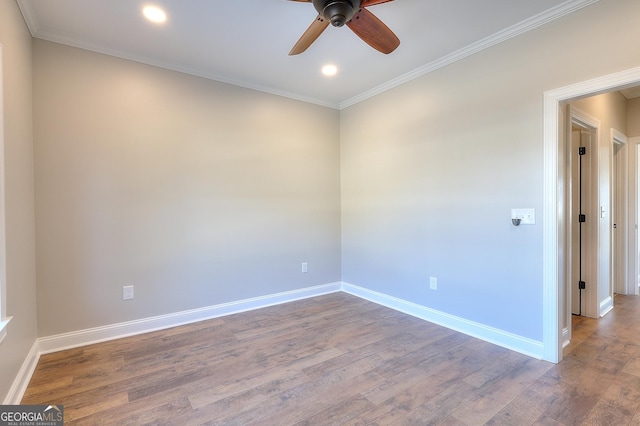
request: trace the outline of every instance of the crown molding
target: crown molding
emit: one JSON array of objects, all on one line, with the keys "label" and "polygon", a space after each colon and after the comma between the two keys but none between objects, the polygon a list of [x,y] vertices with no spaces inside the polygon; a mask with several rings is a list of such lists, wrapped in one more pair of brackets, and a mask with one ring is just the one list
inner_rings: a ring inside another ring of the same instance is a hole
[{"label": "crown molding", "polygon": [[30,3],[25,0],[17,0],[17,3],[26,23],[29,31],[34,38],[39,31],[39,24],[31,6]]},{"label": "crown molding", "polygon": [[595,3],[600,0],[569,0],[557,6],[449,54],[435,60],[389,81],[336,104],[325,100],[307,97],[294,93],[258,85],[192,69],[177,63],[155,60],[139,55],[134,55],[124,52],[100,47],[82,42],[76,39],[59,37],[42,30],[28,1],[24,0],[17,0],[18,5],[24,17],[26,23],[33,37],[112,56],[216,81],[291,99],[335,109],[341,110],[399,86],[498,44]]},{"label": "crown molding", "polygon": [[32,37],[90,51],[165,69],[199,77],[219,82],[262,92],[295,100],[335,109],[339,109],[339,104],[325,101],[320,99],[302,96],[298,94],[258,85],[243,81],[231,79],[216,74],[203,72],[183,66],[177,63],[165,61],[159,61],[140,55],[136,55],[112,49],[108,49],[95,45],[83,42],[77,39],[57,36],[42,30],[30,3],[26,0],[16,0]]},{"label": "crown molding", "polygon": [[194,76],[218,82],[274,95],[291,99],[335,109],[339,108],[339,104],[329,102],[319,99],[304,96],[294,93],[254,84],[244,81],[232,79],[212,73],[207,73],[172,62],[155,60],[141,55],[137,55],[113,49],[109,49],[88,43],[82,42],[76,39],[58,36],[44,31],[39,31],[32,35],[36,38],[81,49],[140,63],[164,69]]},{"label": "crown molding", "polygon": [[498,44],[583,8],[595,3],[600,0],[569,0],[557,6],[523,21],[442,57],[380,85],[344,101],[340,102],[339,109],[343,109],[356,104],[370,98],[418,78]]}]

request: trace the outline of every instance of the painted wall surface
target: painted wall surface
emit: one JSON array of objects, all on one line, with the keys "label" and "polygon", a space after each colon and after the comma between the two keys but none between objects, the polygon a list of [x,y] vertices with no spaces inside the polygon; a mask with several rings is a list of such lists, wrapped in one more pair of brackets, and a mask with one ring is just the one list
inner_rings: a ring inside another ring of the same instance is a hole
[{"label": "painted wall surface", "polygon": [[[341,119],[343,281],[402,298],[447,313],[541,342],[543,329],[542,229],[543,187],[543,92],[603,75],[640,66],[640,51],[629,48],[628,40],[640,40],[640,27],[636,22],[640,12],[640,1],[600,0],[602,1],[344,110]],[[513,227],[510,220],[511,208],[534,208],[538,219],[534,226]],[[438,277],[438,290],[429,290],[429,276]]]},{"label": "painted wall surface", "polygon": [[[33,69],[31,39],[14,2],[0,2],[0,42],[4,46],[9,314],[16,316],[0,349],[0,386],[8,388],[36,335],[36,298],[38,303],[38,335],[47,336],[343,280],[535,340],[542,340],[542,226],[543,187],[542,98],[544,91],[640,65],[640,52],[629,48],[628,40],[639,39],[640,3],[634,0],[602,0],[598,3],[349,108],[341,112],[39,40],[33,41]],[[512,227],[511,208],[536,208],[537,225]],[[135,285],[135,300],[122,302],[122,285]],[[429,276],[438,277],[438,291],[429,290]],[[300,274],[300,262],[309,262],[309,274]],[[32,126],[32,69],[35,119]]]},{"label": "painted wall surface", "polygon": [[636,137],[640,136],[640,98],[635,98],[629,100],[627,104],[627,137]]},{"label": "painted wall surface", "polygon": [[[39,335],[46,336],[340,281],[339,115],[338,111],[44,41],[34,40],[35,139],[38,300]],[[135,285],[135,300],[122,301],[122,285]],[[308,262],[309,273],[301,274],[301,262]]]},{"label": "painted wall surface", "polygon": [[36,309],[36,288],[33,160],[32,109],[32,54],[31,37],[15,1],[0,1],[0,43],[2,47],[4,107],[5,204],[6,222],[6,306],[8,316],[14,316],[7,329],[8,334],[0,345],[0,402],[8,392],[37,336]]}]

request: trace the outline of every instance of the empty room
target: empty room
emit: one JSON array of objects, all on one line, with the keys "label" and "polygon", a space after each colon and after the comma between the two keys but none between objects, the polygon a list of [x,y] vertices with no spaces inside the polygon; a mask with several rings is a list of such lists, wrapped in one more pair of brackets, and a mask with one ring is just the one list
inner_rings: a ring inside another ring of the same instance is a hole
[{"label": "empty room", "polygon": [[640,121],[640,3],[636,0],[445,1],[437,0],[247,0],[243,1],[125,0],[0,0],[0,393],[4,411],[20,405],[59,410],[66,424],[265,424],[629,425],[640,424],[640,331],[638,214]]}]

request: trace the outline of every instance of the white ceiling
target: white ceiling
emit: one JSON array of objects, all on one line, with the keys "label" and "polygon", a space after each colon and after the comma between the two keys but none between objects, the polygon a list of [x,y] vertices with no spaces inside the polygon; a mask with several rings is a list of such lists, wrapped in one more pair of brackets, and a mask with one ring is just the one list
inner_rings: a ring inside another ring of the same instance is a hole
[{"label": "white ceiling", "polygon": [[[311,3],[276,0],[17,0],[33,37],[70,45],[204,77],[336,108],[342,108],[514,36],[593,3],[598,0],[398,0],[369,7],[371,11],[388,25],[402,41],[398,49],[389,55],[380,54],[364,43],[346,27],[336,28],[330,26],[305,53],[290,57],[287,53],[317,15]],[[151,24],[142,17],[142,7],[149,4],[159,6],[168,13],[168,21],[161,25]],[[319,70],[326,63],[336,64],[340,72],[332,78],[324,77]]]}]

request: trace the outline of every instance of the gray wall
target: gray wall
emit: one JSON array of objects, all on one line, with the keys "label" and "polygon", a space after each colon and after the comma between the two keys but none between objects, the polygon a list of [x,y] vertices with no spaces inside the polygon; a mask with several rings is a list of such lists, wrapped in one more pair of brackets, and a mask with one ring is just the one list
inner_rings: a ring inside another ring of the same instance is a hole
[{"label": "gray wall", "polygon": [[[339,111],[321,107],[40,40],[34,40],[34,91],[38,300],[39,336],[46,336],[340,281]],[[122,285],[135,285],[135,300],[122,302]],[[300,262],[308,262],[309,274],[301,274]]]},{"label": "gray wall", "polygon": [[33,157],[32,108],[32,72],[31,37],[15,1],[0,1],[0,42],[3,52],[3,67],[5,146],[6,247],[7,259],[6,282],[7,314],[14,317],[8,327],[8,335],[0,345],[0,395],[3,400],[36,338],[36,298]]},{"label": "gray wall", "polygon": [[[631,47],[631,41],[640,39],[640,3],[635,0],[602,0],[593,5],[344,110],[341,115],[343,280],[528,338],[542,341],[543,296],[542,267],[543,159],[543,92],[640,65],[640,51]],[[537,225],[513,227],[510,220],[510,208],[536,208]],[[429,276],[438,277],[438,291],[429,290]]]},{"label": "gray wall", "polygon": [[[0,348],[0,392],[6,393],[36,336],[36,268],[38,275],[38,335],[44,336],[342,280],[540,341],[542,337],[542,224],[543,186],[542,95],[544,91],[640,65],[640,51],[630,48],[640,37],[640,3],[635,0],[601,0],[594,5],[340,112],[43,41],[35,41],[32,64],[31,40],[15,2],[0,2],[0,41],[4,48],[7,201],[8,311],[15,317]],[[514,228],[509,221],[511,207],[535,207],[538,218],[536,226]],[[135,301],[121,301],[121,286],[136,285]],[[438,277],[439,290],[428,290],[429,276]],[[309,261],[309,274],[299,274],[302,261]],[[32,68],[35,118],[32,126]],[[34,233],[34,185],[37,241]]]}]

